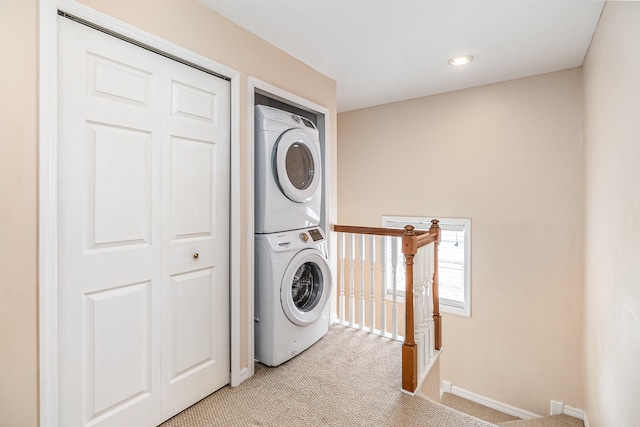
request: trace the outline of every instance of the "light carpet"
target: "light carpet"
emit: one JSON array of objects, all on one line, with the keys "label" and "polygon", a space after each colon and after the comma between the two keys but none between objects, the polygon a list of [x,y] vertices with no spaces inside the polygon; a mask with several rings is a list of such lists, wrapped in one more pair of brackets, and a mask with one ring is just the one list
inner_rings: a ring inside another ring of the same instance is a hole
[{"label": "light carpet", "polygon": [[494,427],[494,425],[428,400],[401,393],[401,344],[395,341],[334,324],[326,336],[312,347],[288,362],[276,368],[270,368],[257,363],[255,375],[237,387],[224,387],[161,425],[165,427],[247,426],[351,426]]},{"label": "light carpet", "polygon": [[443,393],[440,402],[445,405],[480,419],[493,423],[497,423],[509,421],[519,420],[519,418],[496,410],[452,394],[450,393]]},{"label": "light carpet", "polygon": [[514,421],[498,423],[497,425],[501,427],[584,427],[583,421],[579,419],[562,414],[563,415],[556,415],[520,421]]},{"label": "light carpet", "polygon": [[549,416],[527,420],[521,420],[516,417],[498,411],[449,393],[443,393],[441,403],[457,410],[489,422],[495,423],[497,426],[504,427],[585,427],[582,420],[565,415],[559,415]]}]

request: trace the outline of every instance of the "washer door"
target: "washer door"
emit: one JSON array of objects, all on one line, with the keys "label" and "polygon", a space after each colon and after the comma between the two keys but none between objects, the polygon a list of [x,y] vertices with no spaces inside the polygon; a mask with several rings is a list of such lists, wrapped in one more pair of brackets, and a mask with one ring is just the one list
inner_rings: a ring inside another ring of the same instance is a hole
[{"label": "washer door", "polygon": [[304,249],[295,255],[285,270],[281,285],[281,305],[286,316],[291,322],[300,326],[305,326],[317,320],[322,314],[331,292],[332,282],[329,265],[320,251],[313,249]]},{"label": "washer door", "polygon": [[321,178],[320,158],[316,144],[306,132],[296,129],[292,129],[283,133],[278,140],[275,147],[274,165],[276,178],[281,191],[291,200],[299,203],[308,202],[315,194]]}]

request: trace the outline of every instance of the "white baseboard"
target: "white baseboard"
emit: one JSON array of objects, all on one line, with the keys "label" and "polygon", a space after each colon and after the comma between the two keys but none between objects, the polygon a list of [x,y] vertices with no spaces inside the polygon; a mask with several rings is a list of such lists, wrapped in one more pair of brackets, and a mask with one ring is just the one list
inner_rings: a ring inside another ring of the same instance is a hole
[{"label": "white baseboard", "polygon": [[577,408],[572,407],[561,402],[552,400],[550,406],[550,414],[555,415],[564,414],[579,419],[584,420],[585,415],[584,410]]},{"label": "white baseboard", "polygon": [[498,411],[517,417],[524,420],[528,419],[539,418],[542,416],[495,400],[472,392],[456,386],[449,382],[442,380],[442,392],[447,392]]},{"label": "white baseboard", "polygon": [[250,367],[243,368],[240,372],[238,379],[238,383],[232,386],[237,386],[239,385],[246,380],[252,377],[254,373],[254,369],[253,366],[248,366]]},{"label": "white baseboard", "polygon": [[441,385],[441,397],[444,392],[451,393],[452,385],[453,387],[452,383],[448,382],[449,381],[442,380]]},{"label": "white baseboard", "polygon": [[[442,382],[441,393],[446,392],[450,393],[482,405],[525,420],[542,417],[540,415],[485,397],[456,386],[449,382],[444,380]],[[590,427],[584,410],[572,407],[561,402],[552,400],[550,406],[550,415],[564,414],[578,419],[583,420],[585,427]]]},{"label": "white baseboard", "polygon": [[550,415],[558,415],[563,413],[563,409],[564,405],[562,402],[551,400],[550,403]]}]

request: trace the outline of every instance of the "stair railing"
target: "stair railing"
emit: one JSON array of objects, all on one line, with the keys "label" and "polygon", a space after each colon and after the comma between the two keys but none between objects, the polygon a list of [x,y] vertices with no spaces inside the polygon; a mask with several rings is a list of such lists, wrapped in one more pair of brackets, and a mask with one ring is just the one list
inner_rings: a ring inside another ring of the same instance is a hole
[{"label": "stair railing", "polygon": [[[410,224],[403,229],[334,225],[333,230],[338,233],[339,258],[338,318],[342,324],[403,341],[402,352],[402,390],[414,393],[435,351],[441,349],[442,338],[438,296],[438,245],[440,241],[439,221],[434,219],[429,230],[416,230]],[[396,282],[397,268],[404,269],[404,294]],[[399,245],[404,256],[404,267],[396,265]],[[379,249],[380,262],[376,262],[376,245]],[[391,283],[387,282],[389,265],[391,269]],[[368,251],[369,271],[365,270]],[[386,304],[390,296],[391,308]],[[369,287],[364,286],[368,276]],[[389,316],[392,321],[388,332]]]}]

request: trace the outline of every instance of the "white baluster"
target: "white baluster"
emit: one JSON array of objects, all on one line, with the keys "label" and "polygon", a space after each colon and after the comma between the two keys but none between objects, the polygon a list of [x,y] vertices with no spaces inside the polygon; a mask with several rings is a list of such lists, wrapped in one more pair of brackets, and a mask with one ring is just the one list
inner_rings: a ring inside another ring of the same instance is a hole
[{"label": "white baluster", "polygon": [[428,304],[427,319],[426,319],[429,331],[429,353],[430,357],[434,357],[435,335],[435,324],[433,318],[433,312],[434,308],[433,299],[433,277],[435,269],[434,263],[435,249],[435,245],[431,243],[430,250],[428,260],[429,269],[428,276],[428,295],[427,302]]},{"label": "white baluster", "polygon": [[398,238],[393,238],[392,243],[392,255],[391,253],[392,261],[392,291],[392,338],[395,340],[398,336],[398,331],[397,296],[398,292],[397,285],[397,278],[396,276],[398,264]]},{"label": "white baluster", "polygon": [[385,336],[386,334],[386,305],[387,283],[386,271],[387,265],[387,257],[386,250],[388,243],[388,237],[382,235],[380,238],[381,243],[380,247],[381,271],[382,278],[381,283],[381,298],[380,321],[380,335]]},{"label": "white baluster", "polygon": [[433,267],[433,258],[434,254],[433,252],[434,244],[429,244],[426,261],[427,269],[426,268],[425,287],[425,311],[424,315],[425,331],[425,335],[427,342],[427,349],[430,359],[434,356],[433,352],[434,342],[432,335],[433,329],[430,322],[432,322],[432,309],[433,305],[432,300],[432,289]]},{"label": "white baluster", "polygon": [[355,313],[355,281],[354,277],[355,257],[355,235],[350,233],[350,284],[349,307],[349,326],[353,327],[354,323]]},{"label": "white baluster", "polygon": [[430,362],[428,345],[429,341],[426,335],[426,314],[428,311],[428,303],[426,299],[426,294],[428,262],[428,254],[429,252],[428,247],[424,247],[419,251],[420,257],[420,274],[419,278],[420,296],[420,311],[418,319],[421,343],[421,358],[424,367]]},{"label": "white baluster", "polygon": [[421,250],[418,250],[414,257],[414,271],[412,287],[413,287],[414,307],[414,340],[418,350],[418,373],[421,374],[424,360],[422,348],[424,340],[421,339],[420,330],[421,305],[422,303],[420,292],[420,282],[422,274],[422,268],[420,256]]},{"label": "white baluster", "polygon": [[426,280],[426,269],[427,271],[426,261],[427,251],[425,247],[420,252],[420,318],[418,322],[420,329],[420,339],[422,350],[422,361],[424,367],[429,362],[425,356],[428,352],[427,347],[427,340],[425,336],[425,329],[424,314],[427,310],[425,298],[427,281]]},{"label": "white baluster", "polygon": [[364,279],[365,257],[365,234],[360,234],[359,242],[360,267],[360,283],[359,306],[359,329],[364,329],[365,300],[364,289]]},{"label": "white baluster", "polygon": [[339,256],[341,275],[340,281],[339,296],[339,317],[340,323],[345,323],[345,296],[344,292],[345,276],[344,266],[345,254],[345,238],[344,233],[338,233],[339,239]]},{"label": "white baluster", "polygon": [[369,238],[370,274],[370,293],[369,316],[369,332],[373,334],[375,327],[375,278],[374,274],[375,268],[375,243],[376,235],[370,235]]}]

